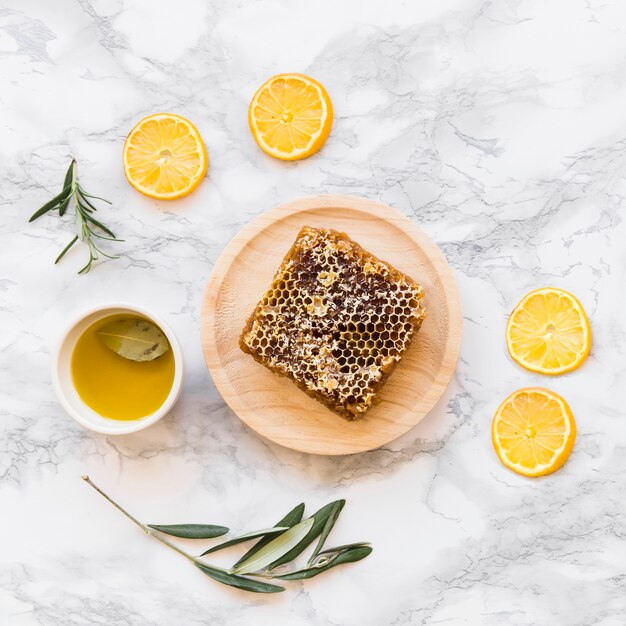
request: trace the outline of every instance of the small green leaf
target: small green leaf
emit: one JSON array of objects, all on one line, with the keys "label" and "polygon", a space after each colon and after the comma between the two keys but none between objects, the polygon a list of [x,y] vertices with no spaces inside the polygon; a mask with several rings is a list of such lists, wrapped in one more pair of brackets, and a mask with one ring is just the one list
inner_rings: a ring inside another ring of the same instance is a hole
[{"label": "small green leaf", "polygon": [[64,188],[62,192],[43,205],[42,207],[33,214],[29,220],[30,223],[35,220],[49,211],[56,208],[60,204],[66,200],[69,196],[69,192],[71,191],[71,188]]},{"label": "small green leaf", "polygon": [[286,526],[290,527],[300,522],[302,519],[305,508],[305,503],[300,503],[284,516],[275,526]]},{"label": "small green leaf", "polygon": [[97,336],[111,350],[124,358],[135,361],[152,361],[170,349],[168,340],[159,328],[149,321],[138,318],[112,321],[97,331]]},{"label": "small green leaf", "polygon": [[[300,503],[285,515],[281,520],[276,523],[275,527],[286,527],[290,528],[301,521],[305,508],[304,503]],[[259,541],[238,560],[233,567],[234,568],[255,554],[272,540],[274,537],[268,536]]]},{"label": "small green leaf", "polygon": [[97,210],[97,207],[96,207],[79,191],[77,195],[78,197],[79,203],[83,206],[81,207],[89,212],[93,212]]},{"label": "small green leaf", "polygon": [[56,265],[69,250],[78,240],[78,236],[76,235],[68,244],[62,251],[58,256],[55,261]]},{"label": "small green leaf", "polygon": [[100,200],[108,204],[113,204],[108,200],[101,197],[97,196],[87,193],[81,185],[77,183],[77,186],[80,192],[81,196],[89,197],[90,198]]},{"label": "small green leaf", "polygon": [[231,574],[222,569],[196,562],[195,565],[204,573],[208,576],[221,583],[230,586],[246,591],[260,593],[275,593],[284,591],[284,587],[268,583],[266,583]]},{"label": "small green leaf", "polygon": [[[64,189],[72,187],[73,180],[75,173],[76,160],[72,160],[66,174],[64,181],[63,187]],[[59,215],[62,216],[64,215],[68,206],[72,194],[69,194],[59,207]]]},{"label": "small green leaf", "polygon": [[233,568],[232,573],[239,574],[244,574],[258,571],[266,567],[293,549],[309,532],[314,523],[314,519],[310,518],[297,524],[274,539],[250,558]]},{"label": "small green leaf", "polygon": [[320,555],[331,554],[345,551],[345,550],[359,547],[370,546],[370,542],[362,541],[364,542],[357,542],[346,544],[323,550],[318,554]]},{"label": "small green leaf", "polygon": [[64,188],[68,186],[72,181],[74,177],[75,173],[76,165],[76,160],[72,159],[68,168],[64,181]]},{"label": "small green leaf", "polygon": [[183,538],[198,539],[215,538],[225,534],[230,530],[226,527],[216,525],[198,524],[157,525],[148,524],[148,527],[158,531],[169,535]]},{"label": "small green leaf", "polygon": [[328,518],[333,512],[338,503],[341,503],[342,508],[346,500],[342,500],[334,501],[324,506],[308,519],[314,519],[314,523],[309,532],[295,547],[270,565],[269,570],[296,559],[322,532]]},{"label": "small green leaf", "polygon": [[235,545],[260,537],[273,535],[289,529],[286,527],[272,527],[272,528],[255,531],[250,532],[227,541],[217,545],[203,552],[200,556],[203,556],[226,548]]},{"label": "small green leaf", "polygon": [[368,556],[374,550],[369,546],[361,546],[348,549],[339,553],[335,556],[319,558],[317,563],[303,569],[294,571],[281,575],[273,576],[273,578],[283,580],[300,580],[314,577],[338,565],[358,561]]},{"label": "small green leaf", "polygon": [[59,206],[59,215],[62,216],[64,215],[66,211],[72,196],[71,195],[71,194],[67,196],[67,197]]},{"label": "small green leaf", "polygon": [[324,525],[317,544],[308,562],[310,565],[321,550],[339,515],[345,504],[345,500],[337,500],[334,504],[330,512]]},{"label": "small green leaf", "polygon": [[89,214],[85,214],[85,219],[93,224],[109,235],[111,237],[116,240],[116,237],[113,232],[97,220],[90,215]]}]

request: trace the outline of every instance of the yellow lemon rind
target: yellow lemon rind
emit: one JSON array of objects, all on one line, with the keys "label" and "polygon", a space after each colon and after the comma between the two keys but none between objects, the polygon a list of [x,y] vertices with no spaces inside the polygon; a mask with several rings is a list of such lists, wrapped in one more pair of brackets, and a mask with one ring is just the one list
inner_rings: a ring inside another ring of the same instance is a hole
[{"label": "yellow lemon rind", "polygon": [[[503,465],[515,472],[526,477],[538,477],[548,475],[556,471],[562,467],[569,457],[573,448],[577,432],[575,419],[569,405],[562,396],[550,390],[540,387],[530,387],[516,390],[507,397],[499,406],[492,421],[491,433],[493,446],[497,456]],[[504,406],[521,393],[531,393],[536,392],[550,397],[558,402],[561,406],[566,419],[567,429],[564,443],[549,464],[538,465],[535,470],[513,463],[505,455],[497,437],[496,428],[498,419]]]},{"label": "yellow lemon rind", "polygon": [[[208,167],[208,156],[205,145],[199,132],[193,123],[186,118],[180,115],[161,112],[149,115],[141,119],[130,131],[125,141],[123,149],[123,156],[124,174],[129,184],[136,190],[142,194],[154,199],[165,200],[172,200],[181,198],[186,196],[193,192],[199,185],[205,177]],[[167,193],[159,193],[143,187],[135,181],[128,171],[127,158],[127,151],[132,145],[132,138],[143,124],[150,120],[160,118],[176,118],[188,125],[196,140],[201,156],[201,167],[196,175],[190,180],[190,184],[182,189]]]},{"label": "yellow lemon rind", "polygon": [[[572,293],[560,288],[550,287],[544,287],[528,292],[515,307],[509,316],[506,328],[506,344],[508,353],[515,362],[522,367],[530,371],[550,376],[557,376],[574,370],[578,368],[583,364],[590,352],[592,340],[591,329],[589,321],[585,311],[581,303]],[[523,309],[525,304],[531,297],[540,293],[549,293],[551,292],[559,292],[564,294],[573,301],[582,320],[586,338],[584,351],[580,353],[576,359],[570,363],[560,368],[552,369],[548,369],[523,360],[516,354],[514,349],[511,344],[510,331],[514,323],[515,314],[518,310]]]},{"label": "yellow lemon rind", "polygon": [[[325,88],[317,81],[301,73],[284,73],[273,76],[262,84],[255,93],[248,108],[248,121],[250,130],[258,146],[268,155],[281,160],[290,161],[305,159],[319,151],[326,141],[331,129],[334,116],[334,112],[330,98]],[[322,126],[306,147],[287,153],[273,148],[267,145],[258,129],[253,111],[254,107],[263,91],[278,78],[286,79],[297,78],[309,83],[317,89],[325,112],[324,120]]]}]

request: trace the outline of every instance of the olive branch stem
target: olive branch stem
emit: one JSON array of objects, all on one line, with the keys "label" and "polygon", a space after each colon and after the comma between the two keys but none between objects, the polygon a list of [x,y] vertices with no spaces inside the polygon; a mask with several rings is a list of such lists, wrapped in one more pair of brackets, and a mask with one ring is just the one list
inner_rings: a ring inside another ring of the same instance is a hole
[{"label": "olive branch stem", "polygon": [[[336,500],[324,506],[313,515],[303,520],[304,504],[297,505],[273,527],[244,534],[212,547],[196,557],[166,538],[163,534],[190,539],[203,539],[214,538],[225,534],[230,530],[226,527],[209,524],[154,525],[142,523],[98,487],[86,474],[82,479],[145,533],[189,560],[206,575],[223,584],[256,593],[274,593],[284,591],[284,587],[258,579],[301,580],[313,577],[338,565],[358,561],[369,555],[373,549],[365,542],[354,543],[321,550],[346,501]],[[255,539],[259,539],[229,570],[204,562],[203,557],[207,554]],[[292,562],[317,539],[317,543],[312,555],[304,568],[283,572],[277,570],[281,565]]]},{"label": "olive branch stem", "polygon": [[167,539],[154,532],[151,528],[139,521],[120,505],[112,499],[94,483],[86,474],[80,477],[124,515],[140,528],[148,535],[154,538],[193,562],[197,559],[174,544]]}]

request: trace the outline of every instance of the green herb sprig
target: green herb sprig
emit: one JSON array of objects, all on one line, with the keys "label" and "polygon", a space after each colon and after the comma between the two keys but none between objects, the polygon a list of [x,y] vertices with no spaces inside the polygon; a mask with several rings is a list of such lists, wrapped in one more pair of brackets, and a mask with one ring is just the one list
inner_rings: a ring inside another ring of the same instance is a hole
[{"label": "green herb sprig", "polygon": [[73,158],[67,171],[64,181],[62,191],[36,211],[28,221],[32,222],[50,211],[58,209],[60,218],[65,214],[73,198],[75,212],[77,233],[56,258],[55,265],[59,262],[78,240],[83,241],[87,245],[89,253],[89,262],[77,273],[86,274],[91,269],[94,262],[101,256],[112,259],[119,258],[118,256],[109,255],[102,250],[95,240],[124,241],[117,239],[113,232],[93,216],[97,209],[91,200],[99,200],[111,204],[108,200],[87,193],[77,180],[77,164]]},{"label": "green herb sprig", "polygon": [[[273,527],[244,534],[214,546],[197,556],[191,555],[162,535],[194,539],[214,538],[230,532],[227,527],[208,524],[193,524],[159,525],[141,523],[107,495],[86,476],[81,476],[85,481],[128,518],[146,533],[186,558],[205,574],[220,583],[246,591],[258,593],[277,593],[285,590],[284,586],[262,581],[257,578],[274,579],[284,581],[309,579],[338,565],[359,561],[368,556],[373,550],[368,542],[353,543],[322,550],[323,545],[334,525],[345,503],[343,499],[329,503],[308,518],[303,519],[305,505],[300,504],[290,511]],[[229,570],[202,561],[204,556],[225,548],[260,538]],[[305,567],[285,572],[277,571],[278,567],[292,561],[317,539],[317,544]]]}]

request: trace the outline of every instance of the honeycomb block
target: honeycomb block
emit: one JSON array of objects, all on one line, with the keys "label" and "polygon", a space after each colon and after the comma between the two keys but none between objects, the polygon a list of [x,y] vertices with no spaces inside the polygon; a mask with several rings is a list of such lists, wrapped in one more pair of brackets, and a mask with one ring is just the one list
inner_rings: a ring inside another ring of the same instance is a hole
[{"label": "honeycomb block", "polygon": [[282,262],[269,288],[246,323],[240,338],[240,348],[274,372],[290,378],[302,389],[337,413],[351,420],[363,415],[375,402],[386,380],[404,353],[421,324],[424,316],[422,288],[410,278],[366,251],[345,234],[332,230],[304,227]]}]

